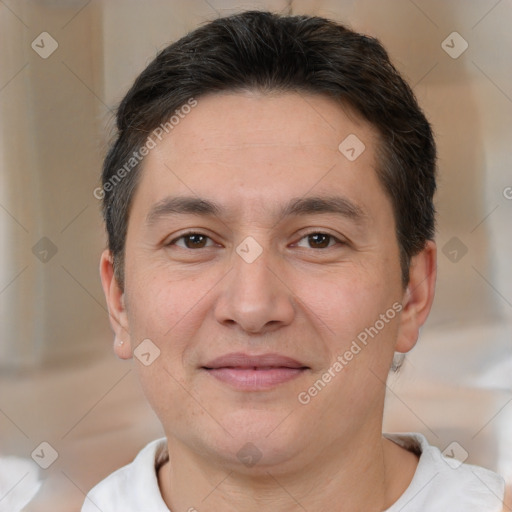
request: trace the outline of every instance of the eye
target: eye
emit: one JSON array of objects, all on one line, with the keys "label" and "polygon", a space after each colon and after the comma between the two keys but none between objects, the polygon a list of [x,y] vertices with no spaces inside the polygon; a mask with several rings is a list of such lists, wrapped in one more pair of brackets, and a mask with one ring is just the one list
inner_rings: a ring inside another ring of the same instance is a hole
[{"label": "eye", "polygon": [[212,240],[207,236],[201,233],[189,232],[169,242],[169,246],[175,245],[182,248],[187,249],[200,249],[214,245]]},{"label": "eye", "polygon": [[338,243],[343,243],[331,234],[319,232],[314,232],[316,233],[311,233],[303,237],[296,245],[300,247],[312,248],[317,249],[322,249],[330,247]]}]

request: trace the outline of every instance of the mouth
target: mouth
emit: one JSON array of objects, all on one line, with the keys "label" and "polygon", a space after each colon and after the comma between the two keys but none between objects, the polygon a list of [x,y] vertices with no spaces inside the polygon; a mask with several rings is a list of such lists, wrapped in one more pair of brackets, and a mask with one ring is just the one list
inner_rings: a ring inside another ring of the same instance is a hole
[{"label": "mouth", "polygon": [[272,388],[298,377],[311,368],[294,359],[277,354],[266,354],[255,356],[242,353],[232,353],[212,360],[201,368],[216,379],[236,389],[250,391],[258,391]]}]

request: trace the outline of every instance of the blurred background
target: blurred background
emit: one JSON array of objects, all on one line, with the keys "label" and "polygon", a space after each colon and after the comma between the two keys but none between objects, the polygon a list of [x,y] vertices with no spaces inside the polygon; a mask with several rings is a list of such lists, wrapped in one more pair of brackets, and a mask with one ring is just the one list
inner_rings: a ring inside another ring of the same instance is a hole
[{"label": "blurred background", "polygon": [[[235,2],[227,0],[0,0],[0,512],[19,494],[29,495],[30,482],[40,479],[43,485],[25,511],[78,512],[88,490],[113,470],[130,461],[147,442],[163,434],[157,420],[142,396],[131,362],[117,361],[112,350],[112,338],[98,272],[99,257],[105,243],[99,200],[92,193],[98,185],[102,159],[112,133],[112,112],[134,79],[160,49],[205,21],[250,8],[323,15],[380,39],[398,68],[411,84],[436,133],[439,150],[438,233],[438,284],[434,308],[415,349],[408,355],[400,372],[390,376],[384,431],[418,431],[441,449],[456,446],[456,456],[497,471],[512,482],[512,117],[512,2],[508,0],[316,0]],[[19,456],[31,462],[7,471],[3,462]]]}]

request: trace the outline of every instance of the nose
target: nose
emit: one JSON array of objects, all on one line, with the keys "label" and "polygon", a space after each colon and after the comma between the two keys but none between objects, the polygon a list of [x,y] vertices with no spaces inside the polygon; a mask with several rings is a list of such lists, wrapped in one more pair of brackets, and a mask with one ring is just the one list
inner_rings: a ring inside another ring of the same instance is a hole
[{"label": "nose", "polygon": [[215,316],[217,321],[227,326],[237,326],[244,331],[251,334],[262,334],[273,331],[290,324],[293,320],[295,313],[293,293],[284,279],[278,276],[279,266],[277,262],[272,262],[266,249],[255,261],[250,263],[235,254],[234,259],[234,266],[223,281],[222,288],[216,302],[215,309]]}]

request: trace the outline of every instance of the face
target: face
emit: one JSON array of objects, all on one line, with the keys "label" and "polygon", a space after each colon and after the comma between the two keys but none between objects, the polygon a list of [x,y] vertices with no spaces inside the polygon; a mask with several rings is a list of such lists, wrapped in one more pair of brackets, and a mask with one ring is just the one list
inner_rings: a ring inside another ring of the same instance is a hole
[{"label": "face", "polygon": [[[126,342],[115,350],[123,359],[139,353],[136,362],[144,392],[160,419],[170,442],[227,466],[240,466],[247,457],[259,458],[258,468],[305,465],[337,446],[348,451],[355,441],[380,428],[386,376],[395,350],[410,350],[430,306],[431,295],[403,289],[392,206],[377,178],[375,149],[378,142],[377,133],[357,116],[324,96],[291,94],[267,95],[248,92],[206,96],[148,153],[131,209],[125,251],[125,292],[115,285],[108,253],[104,254],[101,271],[117,338]],[[412,280],[433,272],[432,258],[413,261]]]}]

